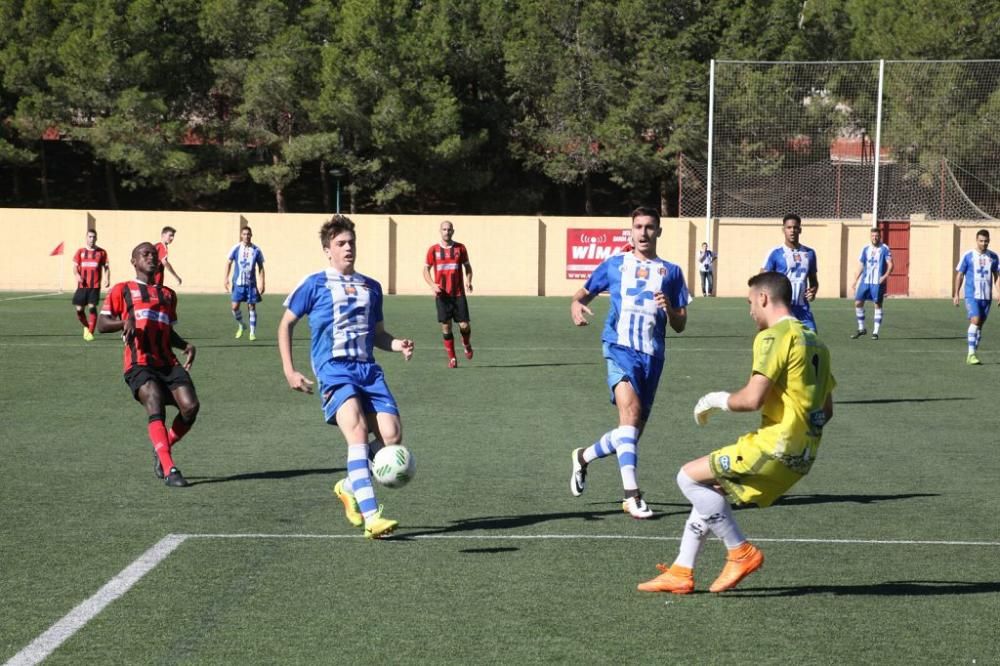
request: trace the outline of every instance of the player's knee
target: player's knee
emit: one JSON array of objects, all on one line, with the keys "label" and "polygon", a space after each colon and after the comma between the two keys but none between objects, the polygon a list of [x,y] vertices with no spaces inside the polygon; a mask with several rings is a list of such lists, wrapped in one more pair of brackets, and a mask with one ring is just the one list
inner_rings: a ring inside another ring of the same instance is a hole
[{"label": "player's knee", "polygon": [[180,407],[180,412],[181,416],[187,423],[192,424],[194,423],[200,410],[200,403],[196,398]]}]

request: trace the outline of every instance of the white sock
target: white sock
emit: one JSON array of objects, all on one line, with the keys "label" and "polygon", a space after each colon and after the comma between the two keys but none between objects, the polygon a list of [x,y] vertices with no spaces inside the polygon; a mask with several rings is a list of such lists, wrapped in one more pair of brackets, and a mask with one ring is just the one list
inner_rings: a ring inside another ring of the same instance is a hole
[{"label": "white sock", "polygon": [[623,482],[623,487],[626,492],[638,490],[636,467],[637,467],[637,451],[638,429],[632,426],[620,426],[612,432],[612,443],[618,458],[620,474]]},{"label": "white sock", "polygon": [[348,444],[347,472],[352,491],[363,515],[366,520],[377,513],[378,506],[376,501],[369,468],[367,455],[368,447],[366,443]]},{"label": "white sock", "polygon": [[967,331],[968,354],[973,354],[976,350],[978,346],[980,327],[971,323]]},{"label": "white sock", "polygon": [[711,531],[730,549],[737,547],[745,543],[746,539],[733,518],[731,509],[726,497],[708,486],[700,484],[692,480],[682,469],[677,476],[677,484],[684,495],[691,501],[694,511],[708,526]]},{"label": "white sock", "polygon": [[584,450],[582,456],[585,463],[589,463],[599,458],[602,458],[614,453],[615,450],[612,444],[612,438],[614,431],[610,431],[603,435],[599,440]]},{"label": "white sock", "polygon": [[883,319],[883,312],[881,308],[876,308],[874,315],[874,322],[873,333],[878,335]]},{"label": "white sock", "polygon": [[708,526],[693,508],[685,524],[678,554],[674,564],[694,570],[696,561],[709,532]]},{"label": "white sock", "polygon": [[865,324],[865,312],[863,307],[857,308],[856,306],[855,310],[857,323],[857,330],[859,331],[864,330]]}]

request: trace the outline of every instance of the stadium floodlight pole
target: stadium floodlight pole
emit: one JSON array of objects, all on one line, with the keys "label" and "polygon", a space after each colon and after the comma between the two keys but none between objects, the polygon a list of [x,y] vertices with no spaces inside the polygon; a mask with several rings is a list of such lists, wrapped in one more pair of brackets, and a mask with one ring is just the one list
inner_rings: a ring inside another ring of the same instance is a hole
[{"label": "stadium floodlight pole", "polygon": [[883,96],[884,70],[885,60],[879,59],[879,66],[876,120],[875,142],[874,149],[874,178],[873,187],[872,228],[878,228],[878,208],[879,186],[880,151],[881,137],[882,110]]},{"label": "stadium floodlight pole", "polygon": [[712,240],[711,236],[712,224],[713,145],[714,127],[713,128],[714,116],[714,91],[715,59],[710,59],[710,66],[709,90],[708,113],[708,141],[707,164],[707,190],[705,232],[706,242],[710,249],[712,246]]}]

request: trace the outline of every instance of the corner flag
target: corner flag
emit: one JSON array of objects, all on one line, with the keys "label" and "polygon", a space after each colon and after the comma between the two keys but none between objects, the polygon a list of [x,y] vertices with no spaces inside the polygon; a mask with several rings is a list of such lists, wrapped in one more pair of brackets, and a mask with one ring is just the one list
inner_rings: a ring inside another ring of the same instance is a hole
[{"label": "corner flag", "polygon": [[64,254],[64,242],[61,242],[51,251],[49,256],[55,256]]}]

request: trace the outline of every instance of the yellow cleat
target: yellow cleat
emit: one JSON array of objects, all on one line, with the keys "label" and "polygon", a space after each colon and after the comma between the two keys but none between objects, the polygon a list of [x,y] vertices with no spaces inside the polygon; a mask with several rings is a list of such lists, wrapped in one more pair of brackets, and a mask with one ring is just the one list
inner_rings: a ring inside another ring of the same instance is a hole
[{"label": "yellow cleat", "polygon": [[759,549],[748,542],[730,552],[723,570],[708,590],[714,593],[722,592],[733,588],[748,575],[758,570],[763,565],[764,559],[763,553]]},{"label": "yellow cleat", "polygon": [[981,365],[982,363],[974,353],[967,354],[967,359],[966,361],[967,365]]},{"label": "yellow cleat", "polygon": [[92,332],[88,328],[84,327],[83,330],[83,339],[86,341],[93,341],[95,338]]},{"label": "yellow cleat", "polygon": [[377,512],[369,519],[365,520],[365,538],[372,539],[379,539],[387,537],[393,532],[398,525],[398,521],[393,520],[382,517],[383,508],[380,506]]},{"label": "yellow cleat", "polygon": [[694,591],[694,582],[691,570],[684,567],[662,565],[657,563],[657,567],[662,573],[656,577],[637,586],[638,591],[653,592],[670,592],[674,594],[688,594]]},{"label": "yellow cleat", "polygon": [[249,341],[256,341],[257,339],[257,337],[255,333],[253,332],[251,332],[248,337]]},{"label": "yellow cleat", "polygon": [[362,526],[365,522],[355,497],[344,489],[344,480],[339,480],[333,488],[334,494],[339,498],[344,507],[345,516],[349,523],[356,527]]}]

